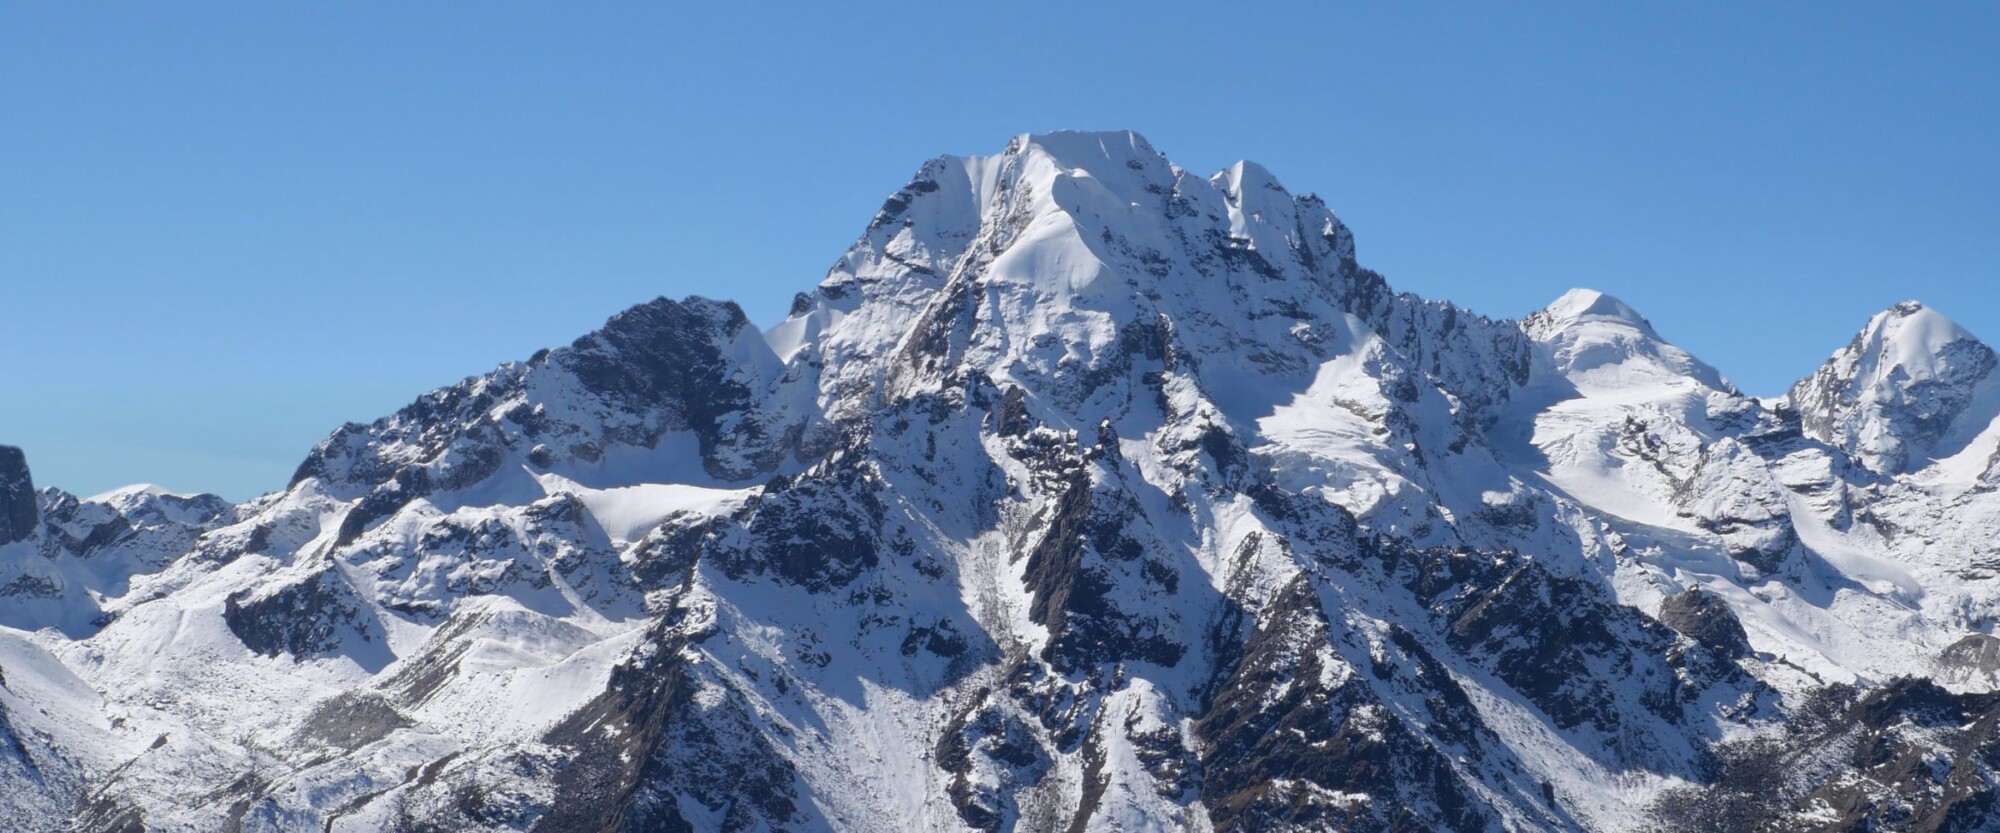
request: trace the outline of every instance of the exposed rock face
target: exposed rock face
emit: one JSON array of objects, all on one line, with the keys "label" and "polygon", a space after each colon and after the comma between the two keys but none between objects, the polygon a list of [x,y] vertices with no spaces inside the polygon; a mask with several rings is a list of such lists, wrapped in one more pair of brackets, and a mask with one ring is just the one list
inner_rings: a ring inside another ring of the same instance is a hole
[{"label": "exposed rock face", "polygon": [[1996,765],[1994,733],[2000,726],[2000,701],[1992,694],[1952,694],[1925,680],[1898,680],[1872,692],[1838,685],[1811,693],[1782,730],[1722,745],[1720,771],[1710,786],[1670,790],[1658,804],[1668,831],[1936,831],[1992,829],[1996,816]]},{"label": "exposed rock face", "polygon": [[692,298],[677,302],[662,297],[614,316],[604,328],[565,347],[428,394],[391,416],[369,425],[345,425],[312,451],[293,476],[294,487],[309,479],[335,495],[363,498],[343,517],[338,542],[349,543],[414,500],[465,490],[497,477],[520,480],[522,465],[572,472],[600,467],[607,450],[622,447],[650,448],[683,433],[696,441],[700,468],[719,477],[744,477],[774,464],[781,448],[760,423],[742,414],[752,391],[770,371],[769,349],[734,304]]},{"label": "exposed rock face", "polygon": [[0,445],[0,545],[25,540],[33,535],[40,523],[40,515],[36,494],[24,452],[16,447]]},{"label": "exposed rock face", "polygon": [[1940,654],[1939,665],[1945,669],[1991,674],[2000,673],[2000,638],[1984,634],[1971,634],[1946,647]]},{"label": "exposed rock face", "polygon": [[[1320,829],[1414,830],[1419,829],[1481,830],[1493,825],[1447,758],[1423,740],[1384,702],[1362,674],[1330,648],[1329,626],[1308,581],[1301,577],[1279,596],[1195,729],[1207,752],[1201,763],[1203,797],[1217,830]],[[1467,721],[1447,729],[1475,736],[1483,728],[1458,687],[1440,675],[1442,707],[1463,710],[1449,716]],[[1377,675],[1394,674],[1386,658],[1370,671]],[[1328,796],[1368,796],[1368,800],[1326,800]],[[1416,648],[1406,635],[1397,648]]]},{"label": "exposed rock face", "polygon": [[1021,136],[995,157],[933,159],[889,199],[823,281],[766,333],[728,302],[656,299],[574,342],[428,394],[385,419],[339,428],[309,454],[286,489],[242,505],[139,487],[88,499],[31,487],[17,455],[0,454],[0,510],[0,812],[13,830],[770,831],[1280,831],[1973,830],[1992,825],[2000,651],[2000,399],[1990,350],[1927,309],[1897,306],[1780,403],[1745,396],[1623,301],[1582,289],[1517,323],[1398,293],[1357,260],[1353,235],[1325,204],[1246,162],[1204,178],[1175,166],[1131,132]]},{"label": "exposed rock face", "polygon": [[1732,609],[1716,594],[1695,587],[1665,599],[1659,617],[1662,623],[1692,640],[1728,657],[1742,657],[1750,652],[1748,638]]},{"label": "exposed rock face", "polygon": [[296,658],[308,658],[342,647],[347,640],[373,641],[384,638],[370,611],[364,607],[341,575],[333,569],[323,569],[297,581],[261,593],[245,592],[230,596],[225,602],[223,617],[230,631],[250,650],[270,658],[286,653]]}]

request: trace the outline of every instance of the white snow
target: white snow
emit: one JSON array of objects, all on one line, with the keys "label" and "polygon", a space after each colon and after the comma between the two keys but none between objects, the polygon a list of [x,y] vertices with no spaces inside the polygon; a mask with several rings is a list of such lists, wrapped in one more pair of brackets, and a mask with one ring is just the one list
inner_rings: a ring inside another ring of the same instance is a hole
[{"label": "white snow", "polygon": [[545,473],[535,476],[547,495],[572,494],[579,498],[614,542],[620,545],[636,541],[671,516],[684,512],[723,516],[732,513],[757,492],[757,488],[723,489],[667,483],[651,483],[601,489],[587,488],[557,474]]}]

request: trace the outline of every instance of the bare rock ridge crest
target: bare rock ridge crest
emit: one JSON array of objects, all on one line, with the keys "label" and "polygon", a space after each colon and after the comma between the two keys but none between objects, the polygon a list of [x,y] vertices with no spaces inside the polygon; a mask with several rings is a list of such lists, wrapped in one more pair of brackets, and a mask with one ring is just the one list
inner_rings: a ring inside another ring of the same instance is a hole
[{"label": "bare rock ridge crest", "polygon": [[614,315],[600,331],[436,391],[373,423],[343,425],[309,453],[285,489],[241,504],[139,486],[85,498],[34,484],[22,451],[0,446],[0,818],[19,831],[1257,831],[1994,830],[2000,776],[2000,375],[1992,348],[1915,302],[1888,309],[1780,400],[1750,398],[1615,297],[1579,289],[1517,322],[1398,292],[1358,261],[1353,235],[1327,205],[1247,161],[1205,177],[1179,168],[1130,131],[1017,136],[996,156],[935,158],[888,199],[822,281],[765,332],[727,301],[658,299]]}]

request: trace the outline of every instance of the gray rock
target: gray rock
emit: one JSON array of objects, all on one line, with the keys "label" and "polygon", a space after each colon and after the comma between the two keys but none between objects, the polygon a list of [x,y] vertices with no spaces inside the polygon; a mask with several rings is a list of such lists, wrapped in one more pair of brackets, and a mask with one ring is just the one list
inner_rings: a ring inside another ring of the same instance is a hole
[{"label": "gray rock", "polygon": [[33,534],[39,522],[39,512],[36,494],[24,452],[17,447],[0,445],[0,545],[28,539]]},{"label": "gray rock", "polygon": [[1747,636],[1740,623],[1726,602],[1715,594],[1696,588],[1669,597],[1663,604],[1659,619],[1665,624],[1698,643],[1731,657],[1747,656],[1750,652]]},{"label": "gray rock", "polygon": [[2000,638],[1983,634],[1970,634],[1947,647],[1939,654],[1938,665],[1941,670],[1957,670],[1974,671],[1989,675],[2000,671]]}]

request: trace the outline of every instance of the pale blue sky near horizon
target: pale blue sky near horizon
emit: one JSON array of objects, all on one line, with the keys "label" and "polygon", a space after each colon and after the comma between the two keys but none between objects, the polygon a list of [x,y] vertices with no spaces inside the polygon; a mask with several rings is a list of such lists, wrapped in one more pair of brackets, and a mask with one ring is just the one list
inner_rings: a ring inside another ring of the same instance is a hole
[{"label": "pale blue sky near horizon", "polygon": [[0,3],[0,320],[11,347],[0,361],[0,443],[24,446],[38,481],[86,494],[137,481],[243,499],[280,487],[309,448],[343,421],[371,421],[431,389],[587,333],[615,311],[659,295],[731,298],[766,327],[822,276],[890,193],[931,156],[998,152],[1012,134],[1061,128],[1136,129],[1181,166],[1204,172],[1252,158],[1294,191],[1320,193],[1355,230],[1361,259],[1397,287],[1499,316],[1521,316],[1577,285],[1614,293],[1752,394],[1777,394],[1847,341],[1874,311],[1916,297],[1989,340],[1999,340],[2000,6],[1988,4],[1735,3],[1283,4],[1102,3],[697,5],[505,4]]}]

